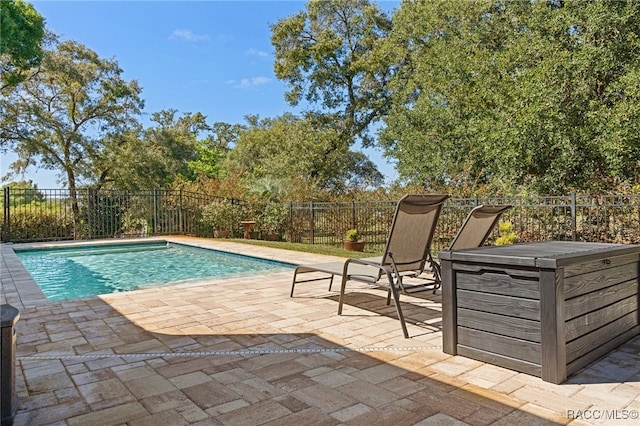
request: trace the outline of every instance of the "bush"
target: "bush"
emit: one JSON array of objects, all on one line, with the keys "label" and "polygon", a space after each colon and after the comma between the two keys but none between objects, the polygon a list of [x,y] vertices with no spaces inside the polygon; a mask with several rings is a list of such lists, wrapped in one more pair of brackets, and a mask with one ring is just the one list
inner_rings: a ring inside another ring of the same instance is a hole
[{"label": "bush", "polygon": [[202,210],[201,222],[206,225],[210,226],[215,230],[229,230],[233,229],[233,225],[240,220],[240,210],[229,201],[230,200],[218,200],[207,205]]},{"label": "bush", "polygon": [[500,222],[499,227],[500,237],[496,239],[495,244],[496,246],[505,245],[509,245],[514,244],[517,240],[517,236],[513,229],[513,225],[510,221]]},{"label": "bush", "polygon": [[289,209],[287,204],[282,203],[268,202],[259,218],[260,229],[265,233],[279,234],[283,231],[289,215]]},{"label": "bush", "polygon": [[26,241],[73,239],[73,220],[71,216],[65,214],[58,209],[26,211],[15,209],[10,212],[10,224],[11,240]]}]

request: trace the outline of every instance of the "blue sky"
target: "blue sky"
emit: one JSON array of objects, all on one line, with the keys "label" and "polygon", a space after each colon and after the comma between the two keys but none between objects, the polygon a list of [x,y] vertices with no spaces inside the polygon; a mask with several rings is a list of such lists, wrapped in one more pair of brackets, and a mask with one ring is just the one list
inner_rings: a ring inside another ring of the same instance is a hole
[{"label": "blue sky", "polygon": [[[172,107],[180,112],[202,112],[210,122],[244,123],[244,116],[255,113],[263,117],[274,117],[287,112],[299,112],[284,102],[285,84],[275,78],[273,70],[273,48],[270,42],[270,25],[305,8],[306,1],[32,1],[33,6],[45,18],[47,27],[65,39],[71,39],[82,43],[103,57],[117,60],[127,80],[137,79],[143,88],[142,97],[146,101],[142,122],[147,126],[149,114]],[[31,169],[25,178],[33,180],[41,188],[60,188],[54,173],[42,170]],[[396,177],[394,169],[374,150],[366,150],[369,156],[389,180]],[[380,6],[389,11],[399,4],[395,1],[379,1]],[[2,159],[3,176],[7,166],[16,157],[10,155]]]}]

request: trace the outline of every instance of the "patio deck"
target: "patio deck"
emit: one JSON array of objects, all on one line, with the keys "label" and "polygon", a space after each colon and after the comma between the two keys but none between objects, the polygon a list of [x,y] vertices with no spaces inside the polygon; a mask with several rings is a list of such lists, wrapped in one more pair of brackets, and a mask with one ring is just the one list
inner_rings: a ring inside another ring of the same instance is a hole
[{"label": "patio deck", "polygon": [[[386,292],[350,282],[343,316],[337,316],[337,291],[329,292],[323,282],[300,284],[293,299],[289,293],[293,271],[222,280],[216,280],[67,301],[46,301],[9,246],[2,244],[2,301],[21,309],[17,325],[17,387],[20,403],[15,425],[264,425],[391,425],[636,424],[640,406],[640,338],[636,338],[557,386],[541,379],[463,357],[442,353],[440,294],[401,295],[411,339],[404,339],[393,306],[385,306]],[[274,259],[302,263],[327,262],[336,258],[198,238],[174,237],[162,239]]]}]

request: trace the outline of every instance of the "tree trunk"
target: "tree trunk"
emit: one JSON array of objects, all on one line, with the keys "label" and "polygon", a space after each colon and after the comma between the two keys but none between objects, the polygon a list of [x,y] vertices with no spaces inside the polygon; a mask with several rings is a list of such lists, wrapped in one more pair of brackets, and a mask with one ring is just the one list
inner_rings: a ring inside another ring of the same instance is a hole
[{"label": "tree trunk", "polygon": [[75,240],[80,239],[81,234],[80,231],[80,215],[78,203],[75,176],[72,170],[67,169],[67,175],[69,190],[69,194],[71,202],[72,211],[73,217],[73,239]]}]

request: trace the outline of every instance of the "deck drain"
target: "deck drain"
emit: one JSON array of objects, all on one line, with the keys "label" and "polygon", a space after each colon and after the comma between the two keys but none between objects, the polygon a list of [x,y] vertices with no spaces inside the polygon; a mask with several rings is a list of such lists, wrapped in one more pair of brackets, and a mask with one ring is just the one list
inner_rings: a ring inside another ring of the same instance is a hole
[{"label": "deck drain", "polygon": [[63,359],[84,359],[123,358],[137,358],[195,357],[218,356],[258,355],[279,354],[303,354],[326,353],[363,352],[408,352],[438,350],[443,348],[438,345],[432,346],[400,347],[372,347],[350,348],[345,347],[331,348],[310,348],[288,349],[267,349],[216,351],[163,352],[137,353],[105,354],[88,354],[82,355],[50,354],[19,356],[17,360],[40,360]]}]

